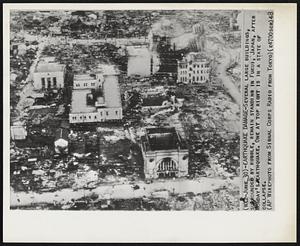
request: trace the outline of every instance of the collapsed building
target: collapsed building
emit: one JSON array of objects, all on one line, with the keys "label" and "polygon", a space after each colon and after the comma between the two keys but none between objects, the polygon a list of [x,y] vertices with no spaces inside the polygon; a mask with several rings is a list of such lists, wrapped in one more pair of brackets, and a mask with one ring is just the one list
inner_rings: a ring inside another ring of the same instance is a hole
[{"label": "collapsed building", "polygon": [[156,109],[161,109],[166,108],[170,106],[171,106],[171,102],[169,101],[167,96],[157,95],[153,96],[145,97],[142,99],[142,108],[143,110]]},{"label": "collapsed building", "polygon": [[74,84],[72,94],[71,110],[69,116],[69,121],[71,124],[82,123],[103,122],[108,121],[118,121],[123,118],[121,98],[118,80],[118,74],[116,70],[107,66],[104,68],[97,69],[94,74],[83,74],[74,76]]},{"label": "collapsed building", "polygon": [[188,175],[188,149],[186,144],[178,133],[174,128],[146,128],[146,135],[141,138],[141,147],[144,160],[144,170],[145,178],[148,179],[168,177],[182,177]]},{"label": "collapsed building", "polygon": [[66,72],[66,66],[57,62],[56,62],[54,57],[45,57],[41,59],[40,59],[35,68],[33,75],[34,88],[37,90],[46,89],[55,89],[62,88],[64,87],[64,83]]},{"label": "collapsed building", "polygon": [[191,52],[182,59],[184,60],[178,61],[178,71],[177,82],[180,83],[205,83],[209,81],[209,78],[210,68],[208,60],[199,52]]}]

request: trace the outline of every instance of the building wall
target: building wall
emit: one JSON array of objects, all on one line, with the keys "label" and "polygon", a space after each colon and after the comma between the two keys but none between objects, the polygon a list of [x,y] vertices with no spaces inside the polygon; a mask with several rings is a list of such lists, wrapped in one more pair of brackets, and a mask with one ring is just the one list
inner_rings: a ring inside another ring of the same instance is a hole
[{"label": "building wall", "polygon": [[[64,83],[65,71],[57,71],[55,72],[36,72],[33,74],[34,88],[38,90],[43,89],[49,88],[48,85],[48,80],[50,83],[50,88],[63,88],[64,87]],[[56,87],[54,85],[54,78],[56,78]],[[44,80],[45,83],[43,87],[43,83],[42,79],[44,79]]]},{"label": "building wall", "polygon": [[97,112],[83,113],[70,113],[69,116],[69,122],[73,124],[80,123],[102,122],[114,120],[121,120],[123,117],[122,112],[122,108],[103,108],[99,109],[96,110],[98,110]]},{"label": "building wall", "polygon": [[153,151],[145,152],[143,149],[142,152],[144,160],[144,170],[145,178],[148,179],[153,179],[158,178],[157,170],[158,166],[162,159],[168,157],[175,161],[178,167],[179,172],[178,173],[178,177],[182,177],[187,175],[188,173],[188,150],[173,150],[157,151]]},{"label": "building wall", "polygon": [[207,62],[205,61],[198,61],[196,62],[191,62],[193,63],[186,62],[182,62],[178,63],[178,71],[177,82],[180,83],[187,83],[185,84],[192,83],[205,83],[209,81],[209,66]]}]

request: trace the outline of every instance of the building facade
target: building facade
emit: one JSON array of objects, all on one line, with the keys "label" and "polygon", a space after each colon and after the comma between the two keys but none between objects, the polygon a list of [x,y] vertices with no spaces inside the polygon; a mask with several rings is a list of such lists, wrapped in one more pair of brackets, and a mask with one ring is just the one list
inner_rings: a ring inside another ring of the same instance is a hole
[{"label": "building facade", "polygon": [[205,83],[209,82],[210,67],[207,59],[203,57],[200,53],[192,52],[185,57],[184,57],[182,61],[178,61],[178,67],[177,82],[179,83],[183,83],[187,84],[192,83]]},{"label": "building facade", "polygon": [[62,64],[60,64],[54,61],[54,59],[41,59],[35,68],[33,75],[34,88],[37,90],[50,89],[54,89],[63,88],[64,86],[64,82],[66,71],[66,66]]},{"label": "building facade", "polygon": [[69,115],[69,121],[71,124],[86,123],[100,122],[113,121],[117,121],[122,120],[123,116],[121,99],[120,90],[118,82],[118,74],[114,73],[97,73],[92,75],[80,75],[74,77],[74,85],[72,94],[72,98],[71,111]]},{"label": "building facade", "polygon": [[142,137],[141,142],[141,146],[144,162],[144,173],[146,179],[151,179],[171,177],[182,177],[188,175],[188,150],[186,145],[178,133],[174,128],[147,128],[146,131],[146,135]]}]

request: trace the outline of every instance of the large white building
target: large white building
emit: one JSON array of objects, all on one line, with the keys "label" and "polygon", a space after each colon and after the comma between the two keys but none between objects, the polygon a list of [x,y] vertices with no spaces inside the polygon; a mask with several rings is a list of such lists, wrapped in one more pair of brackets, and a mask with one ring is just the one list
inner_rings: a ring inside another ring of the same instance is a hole
[{"label": "large white building", "polygon": [[205,83],[209,81],[210,66],[209,65],[208,60],[201,55],[201,53],[194,52],[190,52],[186,57],[184,57],[182,61],[178,61],[178,69],[177,82],[180,83]]},{"label": "large white building", "polygon": [[144,162],[144,173],[146,179],[150,179],[170,177],[182,177],[188,175],[188,149],[186,145],[178,133],[174,128],[147,128],[146,131],[146,135],[142,137],[141,142],[141,146]]},{"label": "large white building", "polygon": [[117,71],[106,68],[91,75],[74,75],[74,83],[72,97],[71,111],[69,115],[69,122],[73,124],[80,123],[105,122],[106,121],[117,121],[123,119],[122,107],[119,84],[118,83],[118,75]]},{"label": "large white building", "polygon": [[47,89],[52,89],[63,88],[64,86],[64,82],[66,70],[66,66],[62,64],[57,63],[54,58],[50,57],[45,57],[40,60],[37,64],[34,71],[33,75],[34,87],[36,90]]}]

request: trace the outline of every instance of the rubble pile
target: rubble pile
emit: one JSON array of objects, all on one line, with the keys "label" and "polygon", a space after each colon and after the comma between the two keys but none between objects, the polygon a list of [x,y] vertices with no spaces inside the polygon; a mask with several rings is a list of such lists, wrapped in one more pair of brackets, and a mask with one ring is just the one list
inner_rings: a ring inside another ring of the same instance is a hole
[{"label": "rubble pile", "polygon": [[30,68],[36,56],[37,48],[36,46],[35,46],[28,48],[25,44],[24,47],[24,54],[18,54],[18,50],[17,48],[15,53],[14,50],[11,51],[10,58],[10,98],[11,111],[12,117],[17,116],[16,107],[19,101],[20,97],[19,93],[25,85],[26,83],[27,78],[30,72]]},{"label": "rubble pile", "polygon": [[52,56],[56,57],[57,61],[63,64],[67,64],[71,65],[72,69],[77,72],[81,73],[85,73],[87,71],[91,71],[96,68],[100,64],[108,64],[112,63],[118,65],[121,71],[126,71],[127,65],[127,59],[126,55],[122,55],[121,51],[122,49],[117,47],[109,43],[90,44],[83,45],[85,44],[69,43],[61,43],[59,44],[51,44],[46,46],[43,51],[42,54],[46,56]]}]

